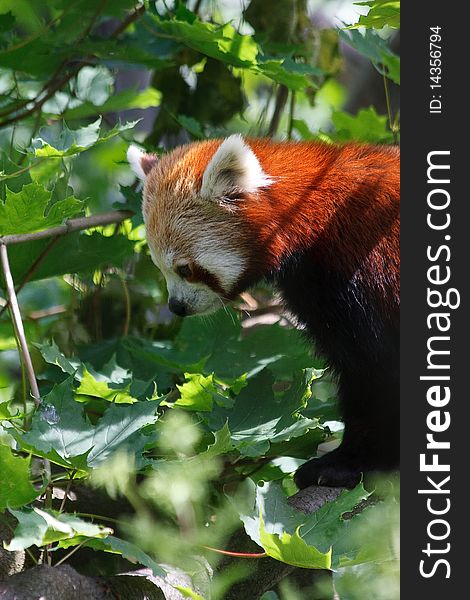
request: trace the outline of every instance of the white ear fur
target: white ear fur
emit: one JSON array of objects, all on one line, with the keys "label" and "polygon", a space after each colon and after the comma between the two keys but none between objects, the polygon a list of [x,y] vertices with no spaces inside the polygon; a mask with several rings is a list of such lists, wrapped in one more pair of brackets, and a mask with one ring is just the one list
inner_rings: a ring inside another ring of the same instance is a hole
[{"label": "white ear fur", "polygon": [[214,154],[204,172],[202,180],[201,193],[202,198],[213,199],[221,198],[232,192],[254,192],[260,188],[270,185],[273,181],[263,170],[256,156],[250,147],[246,144],[241,135],[237,134],[225,139]]},{"label": "white ear fur", "polygon": [[127,159],[136,176],[143,181],[146,179],[146,175],[142,167],[142,159],[144,155],[144,152],[134,145],[130,145],[127,151]]},{"label": "white ear fur", "polygon": [[152,168],[156,163],[158,159],[157,154],[150,154],[143,151],[135,145],[130,145],[127,151],[127,159],[137,177],[143,181],[144,181]]}]

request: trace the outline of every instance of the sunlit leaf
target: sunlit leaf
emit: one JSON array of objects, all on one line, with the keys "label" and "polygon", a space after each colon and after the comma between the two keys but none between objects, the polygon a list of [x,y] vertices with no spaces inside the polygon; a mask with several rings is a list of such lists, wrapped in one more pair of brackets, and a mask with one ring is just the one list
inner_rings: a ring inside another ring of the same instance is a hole
[{"label": "sunlit leaf", "polygon": [[310,546],[300,537],[298,529],[292,535],[286,532],[279,535],[266,532],[262,517],[260,517],[260,537],[261,543],[268,556],[288,564],[302,568],[321,569],[330,569],[331,565],[331,549],[325,553],[320,552],[314,546]]},{"label": "sunlit leaf", "polygon": [[124,403],[130,404],[138,401],[137,399],[132,397],[129,392],[130,383],[127,385],[118,389],[111,388],[107,381],[98,381],[85,367],[82,374],[80,384],[78,388],[76,388],[76,393],[81,395],[104,399],[117,404]]},{"label": "sunlit leaf", "polygon": [[11,542],[4,546],[11,551],[23,550],[33,545],[40,547],[60,540],[80,536],[84,538],[103,538],[112,533],[113,529],[85,521],[75,516],[50,510],[42,510],[38,508],[9,511],[17,519],[18,523]]},{"label": "sunlit leaf", "polygon": [[361,27],[380,29],[386,26],[394,28],[400,28],[400,0],[368,0],[370,1],[358,2],[353,3],[358,6],[366,6],[370,8],[367,15],[361,15],[357,23],[348,27],[349,29]]},{"label": "sunlit leaf", "polygon": [[185,376],[187,380],[185,384],[177,386],[180,392],[180,397],[173,405],[185,409],[199,411],[211,411],[213,404],[213,397],[217,394],[217,390],[214,384],[213,375],[205,376],[196,373],[194,374],[186,373]]},{"label": "sunlit leaf", "polygon": [[263,520],[262,530],[270,534],[274,534],[281,538],[284,533],[292,535],[298,534],[307,545],[315,548],[325,555],[332,548],[333,564],[337,564],[344,552],[344,541],[350,532],[350,528],[356,517],[347,520],[343,516],[350,512],[371,494],[360,484],[351,490],[339,491],[336,498],[326,503],[313,513],[306,515],[291,507],[288,503],[286,494],[279,483],[266,483],[262,485],[257,485],[253,490],[252,506],[240,505],[235,504],[239,512],[247,533],[255,542],[264,547],[261,537],[260,514]]},{"label": "sunlit leaf", "polygon": [[39,136],[32,140],[32,144],[35,156],[40,157],[63,157],[78,154],[88,149],[97,144],[107,141],[125,131],[133,128],[138,121],[129,122],[122,125],[117,125],[111,129],[106,131],[100,131],[101,121],[101,117],[94,122],[87,126],[74,130],[68,128],[65,122],[59,135],[52,129],[45,128],[39,132]]},{"label": "sunlit leaf", "polygon": [[28,457],[23,458],[19,456],[15,456],[10,448],[6,446],[0,445],[0,512],[7,508],[15,508],[30,503],[41,493],[42,489],[37,489],[31,484],[30,465],[31,459]]},{"label": "sunlit leaf", "polygon": [[16,193],[7,189],[5,202],[0,204],[0,235],[21,234],[44,230],[61,224],[68,219],[75,216],[83,210],[84,206],[83,202],[72,197],[50,204],[52,196],[51,192],[45,189],[41,184],[31,183],[22,187],[20,192]]},{"label": "sunlit leaf", "polygon": [[387,117],[377,114],[373,106],[368,108],[360,110],[355,116],[343,111],[335,111],[332,115],[332,120],[336,130],[336,137],[343,141],[350,140],[374,143],[393,142],[393,135],[387,126]]}]

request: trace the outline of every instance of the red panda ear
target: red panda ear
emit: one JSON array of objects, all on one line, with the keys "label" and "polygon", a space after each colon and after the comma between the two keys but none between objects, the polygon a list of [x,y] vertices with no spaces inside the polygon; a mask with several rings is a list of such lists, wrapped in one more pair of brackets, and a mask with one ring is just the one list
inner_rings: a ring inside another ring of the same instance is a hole
[{"label": "red panda ear", "polygon": [[156,163],[158,159],[157,155],[144,152],[135,145],[130,145],[127,151],[127,159],[137,177],[143,181],[144,181],[150,171]]},{"label": "red panda ear", "polygon": [[263,170],[254,152],[243,139],[241,135],[232,135],[223,141],[211,159],[203,174],[201,190],[201,196],[206,199],[218,199],[226,197],[233,193],[241,192],[250,193],[255,192],[260,188],[270,185],[273,181]]}]

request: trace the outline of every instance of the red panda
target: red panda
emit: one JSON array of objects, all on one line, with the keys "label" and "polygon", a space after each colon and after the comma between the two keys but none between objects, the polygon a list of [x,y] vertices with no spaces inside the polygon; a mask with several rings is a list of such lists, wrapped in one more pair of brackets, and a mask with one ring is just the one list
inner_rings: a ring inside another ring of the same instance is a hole
[{"label": "red panda", "polygon": [[345,425],[342,443],[336,450],[302,464],[294,477],[299,488],[315,485],[354,487],[363,475],[398,468],[399,456],[399,154],[398,147],[354,144],[336,145],[317,142],[279,142],[263,139],[244,139],[238,134],[225,139],[196,142],[177,148],[160,159],[131,145],[127,157],[136,174],[143,180],[143,213],[151,256],[167,280],[170,310],[181,316],[211,312],[261,280],[269,280],[279,289],[285,303],[337,375],[341,410]]}]

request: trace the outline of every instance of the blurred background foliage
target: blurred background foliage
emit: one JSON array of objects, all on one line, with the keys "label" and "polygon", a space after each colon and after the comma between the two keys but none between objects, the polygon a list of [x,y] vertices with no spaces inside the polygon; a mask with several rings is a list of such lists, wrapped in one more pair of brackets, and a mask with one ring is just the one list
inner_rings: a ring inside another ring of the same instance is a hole
[{"label": "blurred background foliage", "polygon": [[[124,158],[131,140],[158,154],[191,140],[225,136],[235,132],[278,139],[399,143],[399,2],[381,0],[353,3],[349,0],[144,0],[0,0],[0,235],[37,232],[75,217],[126,208],[136,214],[123,222],[76,233],[9,246],[9,256],[44,407],[34,414],[4,291],[0,291],[0,448],[8,449],[5,465],[23,464],[15,490],[0,506],[16,508],[17,521],[27,517],[31,500],[62,517],[76,510],[71,502],[51,502],[49,491],[88,481],[109,498],[125,500],[109,518],[127,515],[117,530],[134,547],[125,551],[101,529],[92,533],[74,530],[64,542],[50,522],[41,536],[18,542],[18,547],[43,547],[54,539],[62,550],[79,545],[116,553],[148,565],[164,562],[194,572],[193,555],[204,554],[200,546],[228,546],[248,502],[252,511],[261,504],[267,535],[292,534],[301,522],[287,514],[286,496],[296,492],[291,473],[319,447],[320,452],[339,442],[342,425],[335,407],[335,386],[323,364],[307,348],[269,287],[262,286],[239,299],[235,306],[210,319],[195,318],[183,323],[167,311],[165,281],[149,260],[140,213],[140,189]],[[305,545],[324,556],[332,544],[336,589],[342,599],[397,598],[397,530],[396,485],[382,502],[346,523],[342,517],[365,492],[345,497],[336,521],[338,537],[306,539]],[[232,570],[218,569],[211,585],[199,587],[204,598],[223,598],[234,581],[248,577],[245,569]],[[293,577],[262,596],[264,600],[313,598]],[[81,571],[116,572],[113,561],[97,561],[84,547],[74,556]],[[29,456],[52,461],[53,472],[32,475]],[[123,421],[136,424],[125,436],[119,429],[114,446],[103,442]],[[94,437],[91,446],[71,439],[59,448],[65,431]],[[281,515],[270,513],[268,498],[281,494],[286,508]],[[244,520],[246,532],[261,546],[259,512],[255,535]],[[275,558],[290,562],[288,543]],[[24,492],[33,480],[37,491]]]}]

